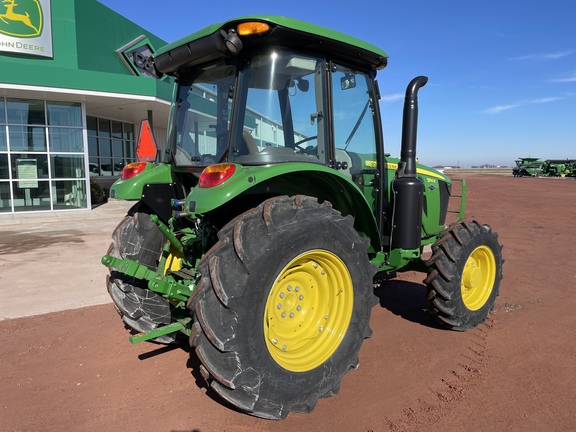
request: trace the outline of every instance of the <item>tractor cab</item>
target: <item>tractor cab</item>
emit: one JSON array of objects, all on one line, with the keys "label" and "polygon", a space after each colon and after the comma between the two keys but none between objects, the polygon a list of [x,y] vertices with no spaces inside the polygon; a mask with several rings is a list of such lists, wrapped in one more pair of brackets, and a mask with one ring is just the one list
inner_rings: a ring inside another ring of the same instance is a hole
[{"label": "tractor cab", "polygon": [[360,187],[371,183],[383,158],[378,103],[379,96],[374,78],[377,70],[385,67],[387,56],[382,50],[348,36],[335,33],[332,38],[319,34],[314,26],[281,17],[267,18],[258,17],[226,23],[218,29],[208,29],[163,48],[155,57],[155,66],[160,72],[177,76],[177,86],[164,162],[173,165],[175,169],[199,174],[209,165],[226,163],[255,166],[293,162],[329,167],[341,173]]},{"label": "tractor cab", "polygon": [[375,95],[370,73],[353,69],[318,56],[305,55],[288,50],[273,47],[263,53],[254,53],[231,65],[222,59],[206,65],[199,71],[178,77],[178,104],[170,155],[177,167],[205,167],[215,163],[230,162],[245,165],[262,165],[274,163],[297,162],[327,165],[350,175],[363,169],[358,153],[374,167],[376,159]]}]

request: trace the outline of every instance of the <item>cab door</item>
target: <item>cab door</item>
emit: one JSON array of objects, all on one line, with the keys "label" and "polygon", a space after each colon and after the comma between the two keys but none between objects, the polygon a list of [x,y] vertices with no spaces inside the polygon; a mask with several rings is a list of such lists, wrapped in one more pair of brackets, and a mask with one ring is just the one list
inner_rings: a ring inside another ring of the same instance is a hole
[{"label": "cab door", "polygon": [[331,62],[332,129],[334,150],[331,166],[351,179],[361,190],[372,209],[379,223],[378,210],[379,205],[375,189],[380,189],[379,185],[378,154],[377,148],[381,136],[377,108],[377,95],[374,89],[372,76],[367,73]]}]

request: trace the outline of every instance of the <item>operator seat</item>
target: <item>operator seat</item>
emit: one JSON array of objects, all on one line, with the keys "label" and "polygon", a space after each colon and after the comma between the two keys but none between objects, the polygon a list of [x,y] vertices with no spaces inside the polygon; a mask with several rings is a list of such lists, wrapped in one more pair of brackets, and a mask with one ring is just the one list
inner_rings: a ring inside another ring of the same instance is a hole
[{"label": "operator seat", "polygon": [[254,139],[249,131],[243,131],[243,140],[246,146],[249,155],[250,154],[255,154],[259,153],[259,149],[254,140]]}]

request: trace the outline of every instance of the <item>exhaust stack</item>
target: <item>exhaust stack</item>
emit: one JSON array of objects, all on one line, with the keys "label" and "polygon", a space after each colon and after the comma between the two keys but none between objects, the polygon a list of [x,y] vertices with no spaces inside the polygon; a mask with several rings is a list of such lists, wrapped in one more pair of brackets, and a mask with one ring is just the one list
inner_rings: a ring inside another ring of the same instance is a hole
[{"label": "exhaust stack", "polygon": [[391,248],[407,250],[421,248],[421,234],[424,188],[423,182],[417,178],[416,159],[418,108],[417,96],[418,90],[427,83],[428,77],[420,76],[413,79],[407,86],[403,114],[401,157],[395,178],[392,182],[391,187],[393,206],[393,214],[391,232]]},{"label": "exhaust stack", "polygon": [[402,141],[401,146],[401,165],[398,170],[397,177],[416,177],[416,156],[417,134],[418,112],[418,101],[417,96],[418,90],[428,82],[428,78],[424,76],[418,76],[411,81],[407,86],[403,111]]}]

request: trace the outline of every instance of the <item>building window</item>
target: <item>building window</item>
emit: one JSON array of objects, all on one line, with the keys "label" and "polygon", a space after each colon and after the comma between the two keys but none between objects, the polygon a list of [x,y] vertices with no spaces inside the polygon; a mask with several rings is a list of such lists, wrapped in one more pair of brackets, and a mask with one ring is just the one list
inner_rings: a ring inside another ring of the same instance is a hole
[{"label": "building window", "polygon": [[93,117],[87,117],[88,150],[89,158],[90,176],[119,176],[124,166],[135,160],[134,129],[133,124],[106,119]]},{"label": "building window", "polygon": [[0,212],[9,212],[87,208],[87,176],[85,171],[84,156],[82,107],[80,103],[11,98],[0,98]]}]

